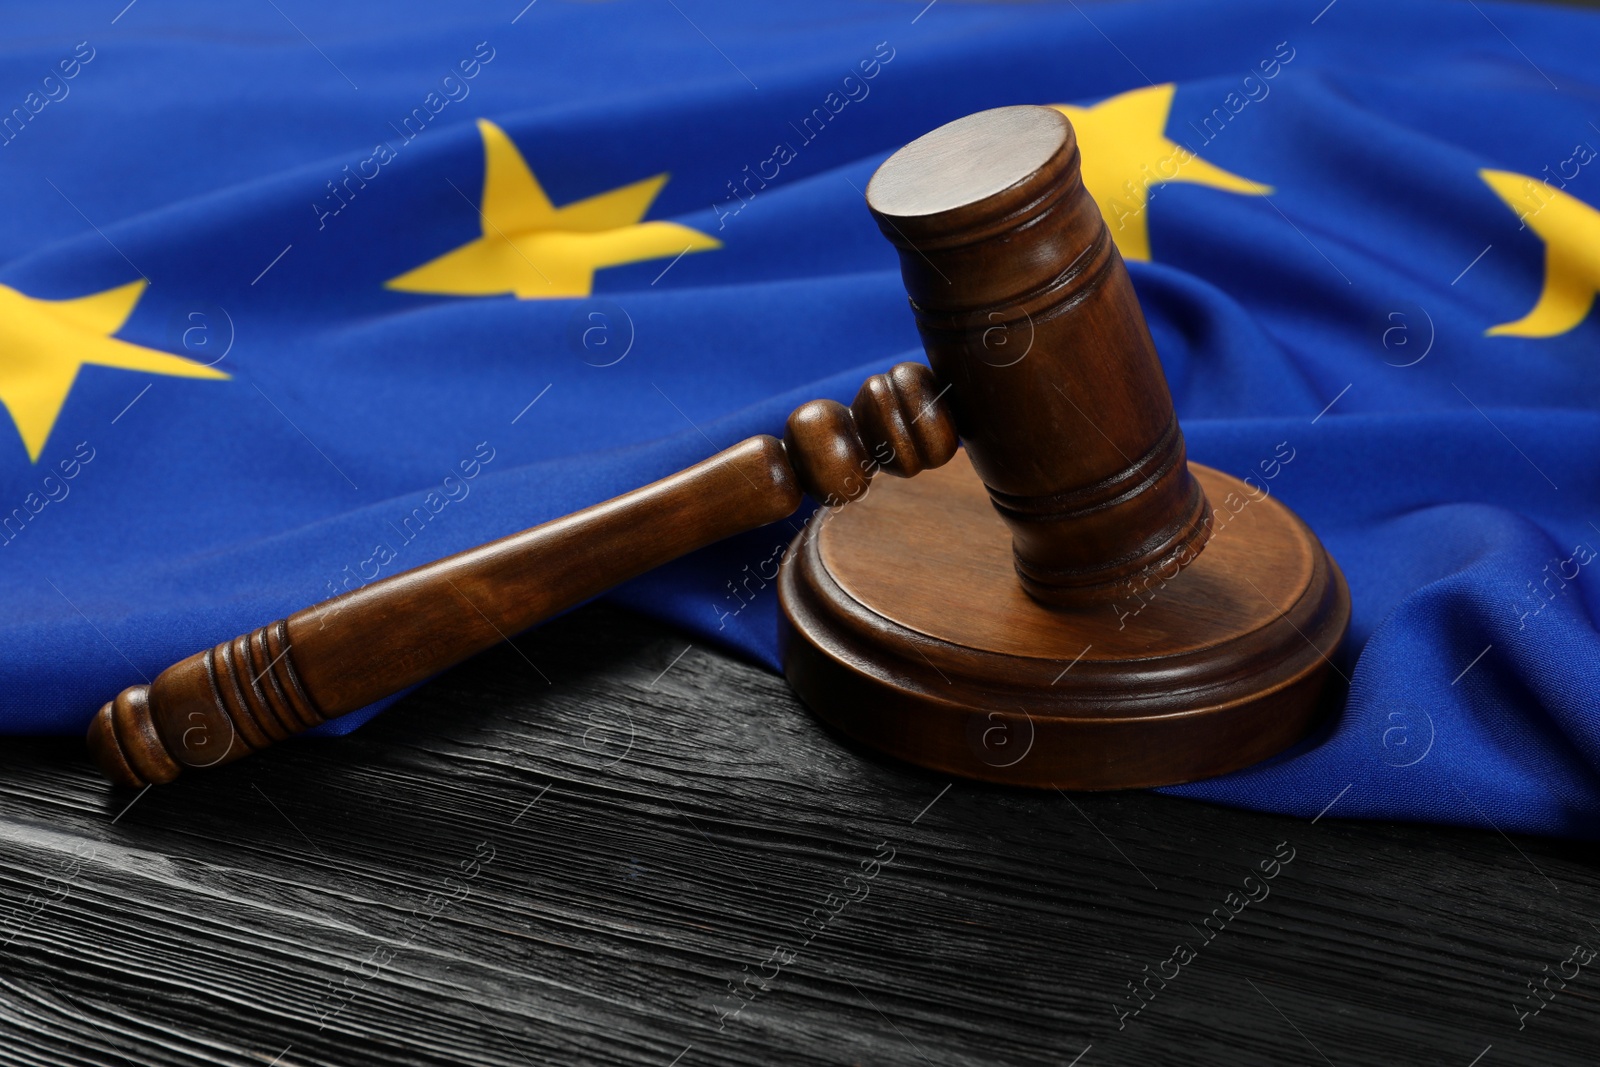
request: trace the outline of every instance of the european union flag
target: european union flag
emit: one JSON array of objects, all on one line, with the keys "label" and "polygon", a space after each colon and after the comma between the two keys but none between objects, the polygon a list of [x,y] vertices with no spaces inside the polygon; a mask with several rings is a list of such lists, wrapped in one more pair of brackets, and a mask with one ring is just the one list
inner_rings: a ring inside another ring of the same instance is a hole
[{"label": "european union flag", "polygon": [[[507,4],[486,14],[429,5],[131,3],[119,11],[42,5],[11,13],[0,78],[0,403],[0,729],[79,733],[102,701],[183,656],[320,600],[636,487],[753,433],[778,431],[793,405],[820,395],[847,400],[863,377],[920,352],[893,255],[860,201],[873,168],[901,144],[966,113],[1019,102],[1058,105],[1077,126],[1087,183],[1133,273],[1195,460],[1237,474],[1273,469],[1270,487],[1316,529],[1350,580],[1355,618],[1336,668],[1349,679],[1348,701],[1314,738],[1269,763],[1174,793],[1282,812],[1431,820],[1553,834],[1594,835],[1600,813],[1600,648],[1594,621],[1600,521],[1600,315],[1599,18],[1541,6],[1384,0],[987,4],[810,0],[803,9],[703,0]],[[775,665],[775,590],[744,571],[787,540],[786,527],[741,538],[632,582],[614,598]]]}]

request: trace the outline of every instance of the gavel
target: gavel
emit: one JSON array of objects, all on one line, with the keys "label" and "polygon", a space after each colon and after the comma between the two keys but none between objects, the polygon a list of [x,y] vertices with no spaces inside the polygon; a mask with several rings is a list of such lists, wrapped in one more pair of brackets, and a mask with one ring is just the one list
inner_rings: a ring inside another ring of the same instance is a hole
[{"label": "gavel", "polygon": [[[720,540],[786,518],[809,497],[822,506],[785,555],[778,583],[784,673],[815,714],[858,742],[933,769],[1009,784],[1099,789],[1165,784],[1226,772],[1267,757],[1305,736],[1328,697],[1330,659],[1349,624],[1349,592],[1314,533],[1260,486],[1189,462],[1163,371],[1124,264],[1083,181],[1071,123],[1056,109],[1017,105],[973,114],[932,131],[891,155],[867,186],[867,206],[896,251],[929,364],[904,363],[866,380],[851,405],[813,400],[790,414],[783,438],[755,436],[653,484],[558,519],[365,586],[188,657],[101,707],[88,728],[89,751],[109,780],[128,787],[173,781],[185,768],[218,766],[396,693],[648,570]],[[880,470],[904,480],[873,484]]]}]

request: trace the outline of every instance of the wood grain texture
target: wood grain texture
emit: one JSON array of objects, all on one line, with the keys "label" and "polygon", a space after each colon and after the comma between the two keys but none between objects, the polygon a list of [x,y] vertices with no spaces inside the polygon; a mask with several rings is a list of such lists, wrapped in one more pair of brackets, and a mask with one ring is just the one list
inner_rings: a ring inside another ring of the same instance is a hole
[{"label": "wood grain texture", "polygon": [[1217,507],[1206,523],[1214,533],[1199,558],[1159,573],[1127,601],[1068,608],[1044,607],[1023,591],[1012,565],[1011,537],[965,454],[913,481],[883,484],[858,504],[814,519],[796,539],[779,579],[780,644],[785,673],[803,701],[825,720],[865,744],[926,767],[981,780],[1043,788],[1114,789],[1168,785],[1215,776],[1264,760],[1303,738],[1337,695],[1332,658],[1348,627],[1351,603],[1345,581],[1312,532],[1286,506],[1230,475],[1195,464],[1191,471]]},{"label": "wood grain texture", "polygon": [[[1157,795],[1027,792],[956,782],[844,744],[805,713],[778,677],[696,646],[672,630],[594,606],[493,650],[427,686],[349,739],[284,744],[273,757],[145,793],[109,793],[74,741],[9,741],[0,752],[0,896],[15,927],[0,964],[0,1064],[45,1067],[133,1064],[423,1065],[1049,1064],[1108,1065],[1436,1064],[1478,1066],[1593,1063],[1600,977],[1587,969],[1519,1032],[1514,1012],[1528,981],[1599,939],[1600,875],[1591,846],[1441,828],[1339,822],[1337,805],[1319,821],[1242,813]],[[1295,858],[1207,944],[1196,930],[1283,841]],[[1181,941],[1199,946],[1198,956],[1120,1031],[1113,1007]],[[752,1000],[717,1029],[750,975]],[[1327,799],[1362,783],[1325,782]]]}]

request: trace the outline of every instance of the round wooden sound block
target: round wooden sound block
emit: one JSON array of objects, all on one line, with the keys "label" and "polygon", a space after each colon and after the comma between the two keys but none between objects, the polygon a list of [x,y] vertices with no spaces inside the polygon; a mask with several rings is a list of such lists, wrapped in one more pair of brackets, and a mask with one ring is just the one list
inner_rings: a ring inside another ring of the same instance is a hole
[{"label": "round wooden sound block", "polygon": [[779,582],[783,663],[791,684],[817,716],[859,741],[899,758],[940,771],[1007,784],[1095,790],[1172,784],[1218,775],[1262,760],[1303,738],[1318,717],[1334,651],[1348,627],[1350,604],[1345,580],[1314,534],[1289,509],[1226,473],[1190,464],[1214,509],[1210,541],[1188,566],[1142,575],[1122,599],[1085,609],[1047,608],[1025,595],[1014,567],[1011,536],[962,451],[947,465],[909,480],[877,479],[863,498],[843,509],[819,512],[794,544]]}]

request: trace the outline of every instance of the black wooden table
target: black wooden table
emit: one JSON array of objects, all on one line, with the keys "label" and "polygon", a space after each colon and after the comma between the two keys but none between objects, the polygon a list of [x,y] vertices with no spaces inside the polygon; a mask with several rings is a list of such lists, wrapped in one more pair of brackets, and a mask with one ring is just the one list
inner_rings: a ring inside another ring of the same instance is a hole
[{"label": "black wooden table", "polygon": [[620,610],[593,606],[486,655],[428,686],[347,740],[293,742],[238,766],[138,794],[108,792],[73,741],[6,741],[0,778],[0,888],[9,916],[0,936],[0,1062],[11,1064],[707,1064],[1426,1064],[1593,1063],[1600,1058],[1600,956],[1585,968],[1574,946],[1600,947],[1600,884],[1590,846],[1447,829],[1264,816],[1149,794],[1067,795],[990,788],[891,763],[846,744],[813,721],[778,678]]}]

